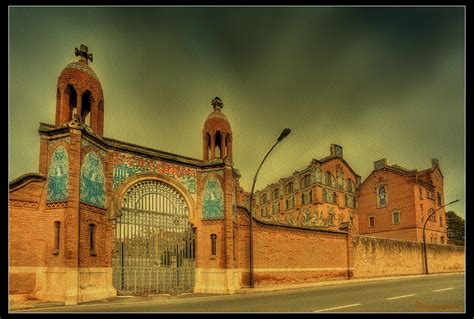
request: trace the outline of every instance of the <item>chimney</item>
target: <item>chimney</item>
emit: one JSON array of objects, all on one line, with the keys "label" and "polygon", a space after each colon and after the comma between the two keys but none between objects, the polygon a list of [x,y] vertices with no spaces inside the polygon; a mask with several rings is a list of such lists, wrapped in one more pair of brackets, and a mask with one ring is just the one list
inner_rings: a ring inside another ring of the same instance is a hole
[{"label": "chimney", "polygon": [[331,144],[330,151],[330,155],[333,156],[338,157],[342,159],[343,157],[343,148],[340,146],[335,144]]},{"label": "chimney", "polygon": [[437,158],[432,158],[431,163],[432,161],[432,167],[439,166],[439,162]]}]

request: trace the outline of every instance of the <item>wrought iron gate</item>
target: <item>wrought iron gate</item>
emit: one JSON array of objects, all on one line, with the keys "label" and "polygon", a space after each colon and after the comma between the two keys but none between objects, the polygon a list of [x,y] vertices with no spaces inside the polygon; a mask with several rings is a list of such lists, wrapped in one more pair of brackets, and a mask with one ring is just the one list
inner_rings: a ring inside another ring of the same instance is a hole
[{"label": "wrought iron gate", "polygon": [[119,215],[114,222],[115,234],[112,260],[113,264],[113,279],[114,287],[125,294],[135,294],[168,293],[175,294],[192,291],[194,284],[195,255],[194,240],[194,230],[188,219],[188,208],[184,199],[175,189],[164,183],[154,180],[147,180],[138,183],[130,187],[122,200]]}]

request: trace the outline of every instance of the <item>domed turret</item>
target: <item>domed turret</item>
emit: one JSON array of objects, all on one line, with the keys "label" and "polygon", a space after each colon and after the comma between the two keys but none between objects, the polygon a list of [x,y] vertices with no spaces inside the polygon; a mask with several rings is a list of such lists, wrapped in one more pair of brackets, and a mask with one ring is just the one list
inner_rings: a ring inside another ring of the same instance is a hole
[{"label": "domed turret", "polygon": [[81,44],[80,49],[75,48],[75,55],[80,57],[79,61],[68,64],[61,73],[58,79],[57,87],[56,126],[61,126],[77,117],[80,122],[89,126],[99,136],[103,136],[104,102],[102,88],[98,77],[88,64],[93,58],[92,54],[88,52],[87,46]]},{"label": "domed turret", "polygon": [[223,102],[219,97],[215,97],[212,101],[211,104],[214,110],[207,118],[204,124],[203,135],[203,160],[206,162],[210,162],[218,160],[223,160],[227,158],[232,160],[232,133],[230,125],[224,113],[221,111],[223,107]]}]

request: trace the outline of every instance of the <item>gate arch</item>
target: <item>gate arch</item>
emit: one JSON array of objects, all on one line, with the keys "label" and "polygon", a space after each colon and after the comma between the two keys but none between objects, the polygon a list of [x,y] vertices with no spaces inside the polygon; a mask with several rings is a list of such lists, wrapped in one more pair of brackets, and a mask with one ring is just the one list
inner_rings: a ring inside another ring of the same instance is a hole
[{"label": "gate arch", "polygon": [[188,203],[182,194],[174,187],[163,181],[156,179],[143,179],[129,186],[124,193],[118,204],[118,213],[114,221],[114,240],[112,260],[113,266],[113,279],[114,287],[124,294],[176,293],[191,292],[194,286],[195,252],[194,245],[195,239],[194,230],[189,220],[190,209]]}]

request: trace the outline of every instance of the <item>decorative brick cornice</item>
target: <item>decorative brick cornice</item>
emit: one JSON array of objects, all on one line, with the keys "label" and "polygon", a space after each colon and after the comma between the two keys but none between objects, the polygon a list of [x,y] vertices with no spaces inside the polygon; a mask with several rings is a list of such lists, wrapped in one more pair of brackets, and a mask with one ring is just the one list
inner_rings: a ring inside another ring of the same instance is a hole
[{"label": "decorative brick cornice", "polygon": [[65,200],[65,202],[56,202],[46,203],[46,208],[50,209],[53,208],[51,209],[58,208],[64,208],[68,206],[68,204]]},{"label": "decorative brick cornice", "polygon": [[9,206],[19,207],[26,208],[34,208],[34,209],[38,208],[38,203],[36,202],[25,201],[15,200],[9,200]]}]

